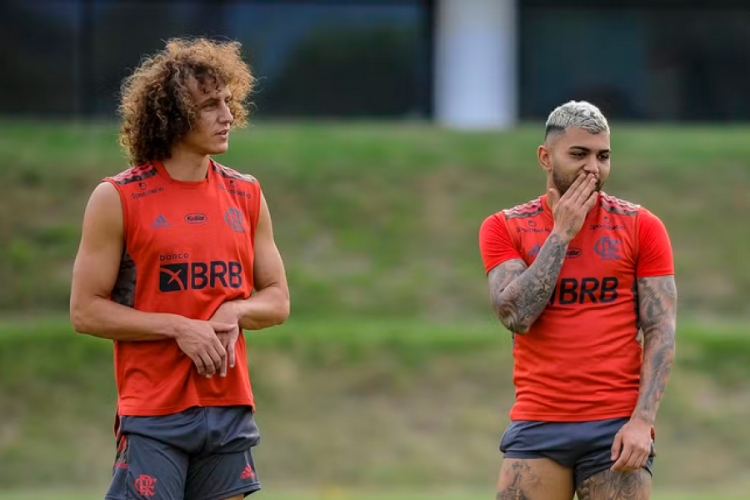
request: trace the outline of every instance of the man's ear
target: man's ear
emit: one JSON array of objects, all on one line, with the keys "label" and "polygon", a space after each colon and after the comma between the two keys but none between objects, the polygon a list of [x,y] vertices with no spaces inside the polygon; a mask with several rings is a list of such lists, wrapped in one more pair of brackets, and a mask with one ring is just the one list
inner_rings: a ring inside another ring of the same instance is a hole
[{"label": "man's ear", "polygon": [[551,151],[550,147],[546,144],[541,144],[538,148],[537,154],[539,163],[543,170],[549,174],[552,170],[552,166]]}]

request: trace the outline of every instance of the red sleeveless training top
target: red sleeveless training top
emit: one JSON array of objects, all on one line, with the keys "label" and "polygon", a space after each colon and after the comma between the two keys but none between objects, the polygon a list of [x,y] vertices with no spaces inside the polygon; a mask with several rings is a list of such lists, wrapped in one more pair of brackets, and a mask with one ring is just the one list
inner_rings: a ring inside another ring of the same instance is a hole
[{"label": "red sleeveless training top", "polygon": [[[207,178],[196,183],[172,180],[161,162],[155,161],[128,169],[116,176],[104,179],[116,187],[120,195],[123,211],[125,248],[119,274],[110,299],[141,311],[178,314],[193,319],[208,320],[224,301],[249,298],[253,288],[254,235],[260,208],[260,187],[256,179],[210,161]],[[254,405],[248,370],[244,335],[240,334],[236,349],[237,363],[225,377],[214,376],[209,379],[199,374],[191,359],[183,353],[175,340],[132,342],[114,341],[114,358],[119,415],[155,416],[176,413],[193,406]]]}]

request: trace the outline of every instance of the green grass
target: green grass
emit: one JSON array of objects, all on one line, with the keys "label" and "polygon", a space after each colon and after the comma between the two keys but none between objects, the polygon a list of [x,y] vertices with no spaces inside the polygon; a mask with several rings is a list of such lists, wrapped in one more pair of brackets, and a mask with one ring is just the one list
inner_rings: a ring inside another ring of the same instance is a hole
[{"label": "green grass", "polygon": [[[364,494],[342,492],[335,490],[330,492],[317,494],[305,493],[277,493],[262,491],[248,498],[270,500],[488,500],[493,498],[493,491],[482,493],[445,493],[441,492],[429,493],[413,493],[383,492]],[[20,493],[0,493],[0,500],[101,500],[102,494],[83,495],[76,493],[60,493],[56,492],[47,494],[38,492]],[[711,494],[698,495],[690,494],[657,494],[652,495],[652,500],[740,500],[747,499],[747,496],[718,496]]]},{"label": "green grass", "polygon": [[[258,498],[366,499],[358,493],[387,486],[396,500],[398,491],[432,491],[438,483],[459,492],[448,499],[491,498],[499,460],[497,446],[512,399],[510,339],[491,317],[477,242],[477,228],[487,215],[539,195],[545,181],[534,157],[542,127],[524,126],[506,133],[461,133],[415,124],[260,123],[233,136],[230,151],[220,161],[259,178],[271,207],[277,241],[286,263],[292,295],[292,317],[285,326],[252,334],[249,357],[263,440],[256,454],[268,490]],[[8,166],[0,171],[0,312],[4,312],[0,339],[0,487],[30,492],[26,498],[45,499],[38,489],[65,488],[75,498],[99,498],[113,454],[111,428],[114,403],[111,344],[73,334],[64,318],[69,298],[70,274],[87,197],[100,178],[126,168],[112,124],[66,124],[0,121],[0,151]],[[750,314],[747,215],[750,205],[750,127],[634,127],[614,123],[613,170],[606,191],[648,207],[665,221],[674,245],[680,301],[677,364],[659,416],[657,477],[658,491],[748,491],[736,480],[750,468],[750,341],[747,336]],[[662,500],[697,500],[702,497],[663,496]],[[288,491],[322,492],[279,496]]]},{"label": "green grass", "polygon": [[[219,160],[259,178],[268,198],[293,293],[293,314],[300,317],[361,317],[424,318],[452,321],[487,314],[486,286],[477,246],[477,228],[487,215],[539,195],[545,180],[534,159],[541,133],[541,126],[525,126],[505,133],[467,133],[448,131],[427,125],[381,124],[259,123],[233,136],[229,153]],[[741,127],[633,127],[614,123],[613,170],[606,191],[646,206],[664,219],[674,242],[681,311],[712,316],[750,316],[750,267],[745,261],[750,242],[746,215],[750,207],[750,129]],[[66,309],[71,265],[77,247],[80,221],[87,197],[100,178],[126,168],[116,144],[116,128],[110,124],[60,124],[0,121],[0,153],[9,166],[0,172],[0,279],[5,285],[0,291],[0,310]]]},{"label": "green grass", "polygon": [[[494,322],[459,323],[362,319],[358,321],[317,321],[293,319],[281,327],[250,334],[249,362],[263,441],[254,452],[259,471],[269,491],[364,491],[386,487],[395,491],[432,490],[439,484],[456,491],[489,491],[494,487],[500,456],[497,447],[513,397],[509,335]],[[114,451],[111,426],[114,407],[114,388],[111,345],[106,341],[75,335],[62,320],[12,321],[0,326],[0,486],[22,490],[55,484],[63,488],[97,488],[108,480]],[[677,364],[658,419],[655,485],[662,490],[703,491],[721,485],[725,492],[743,491],[738,482],[750,463],[750,342],[745,335],[747,323],[717,325],[696,321],[681,322]]]}]

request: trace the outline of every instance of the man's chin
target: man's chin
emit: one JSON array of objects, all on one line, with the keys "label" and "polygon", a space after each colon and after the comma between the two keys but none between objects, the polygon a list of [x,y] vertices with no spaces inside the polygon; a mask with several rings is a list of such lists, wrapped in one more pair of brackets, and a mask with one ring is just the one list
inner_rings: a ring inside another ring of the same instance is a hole
[{"label": "man's chin", "polygon": [[227,152],[229,148],[227,143],[223,145],[214,147],[208,154],[211,155],[219,155]]}]

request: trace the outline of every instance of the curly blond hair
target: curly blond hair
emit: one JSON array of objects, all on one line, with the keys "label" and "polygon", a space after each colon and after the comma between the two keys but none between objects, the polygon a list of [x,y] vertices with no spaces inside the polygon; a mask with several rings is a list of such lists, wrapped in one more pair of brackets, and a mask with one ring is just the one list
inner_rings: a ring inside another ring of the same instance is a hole
[{"label": "curly blond hair", "polygon": [[217,42],[202,38],[191,39],[177,38],[169,40],[162,51],[143,60],[133,74],[124,80],[121,90],[121,100],[118,110],[122,119],[119,140],[133,165],[140,165],[152,160],[161,160],[170,158],[172,146],[187,134],[197,115],[197,110],[187,86],[192,77],[196,80],[203,91],[208,91],[219,85],[225,85],[230,89],[232,97],[229,107],[234,117],[233,126],[243,127],[246,123],[248,114],[245,101],[253,88],[254,80],[249,67],[242,59],[239,41]]}]

